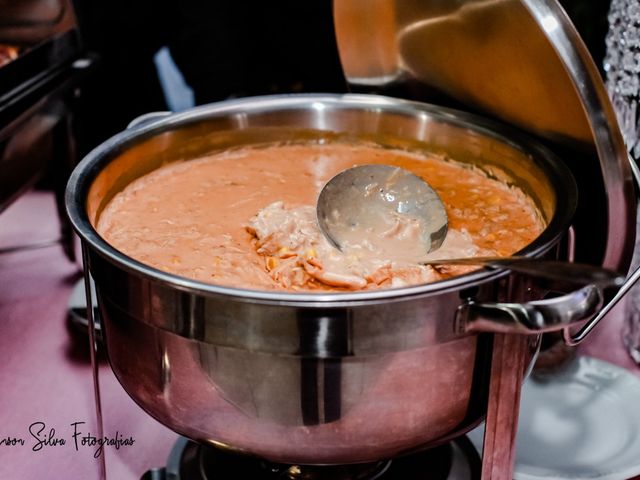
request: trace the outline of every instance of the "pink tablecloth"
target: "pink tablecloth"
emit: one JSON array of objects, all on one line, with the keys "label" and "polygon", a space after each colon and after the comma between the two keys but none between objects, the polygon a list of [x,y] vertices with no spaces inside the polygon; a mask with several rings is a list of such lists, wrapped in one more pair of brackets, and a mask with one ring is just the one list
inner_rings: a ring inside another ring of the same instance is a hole
[{"label": "pink tablecloth", "polygon": [[[93,387],[86,335],[77,332],[67,324],[67,302],[73,287],[80,276],[80,265],[68,262],[59,246],[43,249],[0,255],[0,479],[90,479],[99,477],[99,462],[93,457],[95,449],[81,444],[81,435],[76,452],[72,423],[87,422],[77,426],[77,432],[96,434]],[[100,371],[107,437],[116,437],[116,430],[124,437],[134,437],[135,444],[117,449],[107,446],[105,453],[108,476],[114,479],[138,479],[150,467],[163,465],[175,438],[174,434],[142,412],[118,385],[106,364]],[[0,247],[53,238],[59,234],[53,196],[35,191],[23,197],[0,217]],[[48,439],[51,429],[55,429],[54,437],[65,440],[65,445],[50,445],[33,452],[38,442],[28,430],[34,422],[33,432],[37,434],[44,422],[45,426],[39,436]],[[25,445],[7,446],[8,439],[23,438]]]},{"label": "pink tablecloth", "polygon": [[[80,266],[66,260],[59,246],[43,249],[0,255],[0,479],[36,479],[49,478],[84,479],[99,478],[99,463],[93,457],[94,449],[80,444],[76,450],[73,438],[73,422],[87,422],[78,426],[78,432],[95,434],[93,388],[86,336],[79,334],[68,327],[66,319],[67,302],[74,284],[80,277]],[[111,437],[134,438],[135,444],[117,449],[108,446],[105,451],[108,477],[120,480],[137,479],[150,467],[163,465],[176,436],[142,412],[118,385],[109,368],[105,364],[100,371],[106,430],[105,434]],[[57,237],[57,221],[52,195],[33,192],[22,198],[0,217],[0,247]],[[619,335],[622,316],[619,311],[610,316],[585,347],[584,352],[630,369],[640,376],[640,371],[622,349]],[[55,429],[54,437],[66,441],[64,445],[47,445],[34,452],[37,442],[29,432],[29,426],[36,434],[43,425],[41,438],[48,438],[51,429]],[[25,445],[11,445],[13,439],[25,439]]]}]

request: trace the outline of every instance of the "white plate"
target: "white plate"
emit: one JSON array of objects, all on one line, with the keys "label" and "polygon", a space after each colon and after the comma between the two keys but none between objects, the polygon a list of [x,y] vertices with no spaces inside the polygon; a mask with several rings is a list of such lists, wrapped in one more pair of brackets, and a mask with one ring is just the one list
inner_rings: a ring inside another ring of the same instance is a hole
[{"label": "white plate", "polygon": [[[593,358],[581,356],[561,371],[548,376],[530,378],[523,387],[517,442],[516,466],[514,476],[516,480],[565,479],[624,480],[640,474],[640,378],[621,368]],[[469,435],[476,446],[481,446],[483,433],[477,429]]]}]

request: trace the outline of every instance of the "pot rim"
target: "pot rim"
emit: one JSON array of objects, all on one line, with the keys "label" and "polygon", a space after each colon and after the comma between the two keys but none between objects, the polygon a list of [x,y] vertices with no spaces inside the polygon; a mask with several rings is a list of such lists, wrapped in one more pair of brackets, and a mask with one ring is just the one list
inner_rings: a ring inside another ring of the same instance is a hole
[{"label": "pot rim", "polygon": [[533,242],[514,254],[532,257],[541,256],[551,248],[569,225],[577,204],[577,186],[570,171],[553,152],[533,139],[514,128],[474,114],[425,103],[369,94],[312,94],[269,95],[228,100],[201,106],[160,118],[120,132],[89,152],[73,171],[66,186],[65,199],[67,214],[85,249],[89,246],[99,254],[124,269],[158,283],[169,285],[180,290],[198,295],[221,296],[248,303],[313,307],[340,307],[387,302],[432,295],[465,288],[506,275],[508,271],[482,269],[440,281],[404,287],[366,291],[321,293],[256,290],[210,284],[165,272],[145,264],[126,255],[108,244],[96,231],[90,221],[86,208],[86,201],[89,187],[104,165],[137,142],[188,123],[233,114],[252,113],[290,109],[321,108],[372,110],[410,115],[423,114],[495,139],[527,154],[544,160],[544,167],[547,173],[562,181],[563,195],[556,190],[557,203],[553,216],[544,230]]}]

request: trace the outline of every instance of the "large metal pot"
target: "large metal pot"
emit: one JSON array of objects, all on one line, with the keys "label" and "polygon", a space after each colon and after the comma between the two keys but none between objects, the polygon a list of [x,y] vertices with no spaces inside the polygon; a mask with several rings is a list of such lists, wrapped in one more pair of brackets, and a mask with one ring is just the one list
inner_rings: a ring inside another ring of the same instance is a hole
[{"label": "large metal pot", "polygon": [[366,95],[295,95],[244,99],[209,105],[130,128],[92,151],[74,171],[67,188],[67,211],[83,242],[88,267],[95,281],[104,337],[111,366],[125,389],[147,412],[174,430],[196,440],[246,451],[279,462],[319,464],[364,462],[386,458],[443,441],[473,428],[485,415],[493,335],[478,330],[532,333],[532,348],[541,331],[560,328],[593,315],[603,298],[596,286],[588,286],[552,300],[541,300],[545,291],[523,278],[504,272],[482,270],[436,283],[389,290],[349,293],[293,293],[254,291],[210,285],[165,273],[133,260],[111,247],[93,229],[105,204],[129,182],[164,163],[192,158],[204,153],[247,144],[345,138],[371,139],[393,147],[425,149],[480,166],[498,177],[517,185],[533,198],[549,225],[539,238],[519,253],[530,256],[555,256],[576,205],[576,187],[568,170],[551,152],[510,129],[471,115],[413,102]]}]

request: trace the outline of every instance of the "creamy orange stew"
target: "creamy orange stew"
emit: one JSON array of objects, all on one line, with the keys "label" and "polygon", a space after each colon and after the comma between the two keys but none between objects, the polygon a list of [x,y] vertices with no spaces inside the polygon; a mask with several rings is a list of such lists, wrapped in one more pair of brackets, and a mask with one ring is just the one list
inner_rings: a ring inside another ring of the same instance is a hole
[{"label": "creamy orange stew", "polygon": [[466,271],[463,267],[437,268],[409,263],[393,258],[362,258],[352,252],[344,254],[332,247],[319,231],[315,216],[316,198],[323,185],[338,172],[355,165],[381,163],[403,167],[424,178],[437,192],[445,205],[449,221],[449,231],[443,245],[428,256],[440,258],[494,255],[507,256],[523,248],[541,233],[545,225],[532,201],[519,190],[488,177],[479,170],[437,157],[363,144],[330,144],[280,145],[242,148],[188,161],[168,164],[134,181],[112,199],[99,218],[97,230],[110,244],[131,257],[156,268],[186,277],[214,284],[255,289],[316,290],[354,290],[396,287],[433,281]]}]

